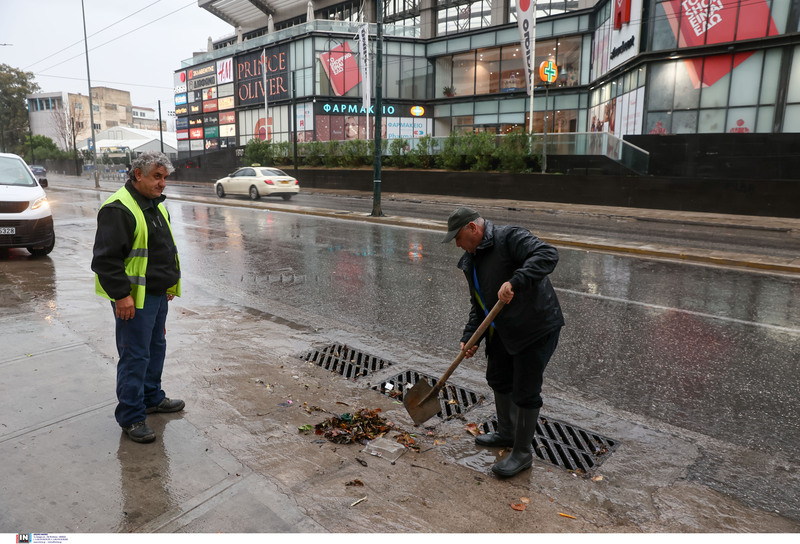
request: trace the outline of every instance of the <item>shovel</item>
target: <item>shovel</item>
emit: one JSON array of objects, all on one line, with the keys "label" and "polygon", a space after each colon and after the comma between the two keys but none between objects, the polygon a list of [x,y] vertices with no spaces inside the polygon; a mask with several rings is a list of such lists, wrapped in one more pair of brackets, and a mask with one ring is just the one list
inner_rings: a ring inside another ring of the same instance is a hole
[{"label": "shovel", "polygon": [[466,352],[476,344],[506,303],[499,300],[465,345],[457,357],[443,375],[432,388],[425,378],[417,382],[411,389],[406,392],[403,402],[406,409],[417,427],[441,411],[441,407],[438,394],[448,379],[465,357]]}]

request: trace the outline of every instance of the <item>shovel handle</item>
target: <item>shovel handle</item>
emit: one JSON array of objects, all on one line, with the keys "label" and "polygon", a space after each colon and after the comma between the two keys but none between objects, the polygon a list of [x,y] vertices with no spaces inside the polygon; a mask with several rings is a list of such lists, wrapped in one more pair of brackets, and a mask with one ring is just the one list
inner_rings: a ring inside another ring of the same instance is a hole
[{"label": "shovel handle", "polygon": [[498,301],[464,346],[460,353],[438,381],[431,391],[418,403],[422,405],[439,392],[444,386],[446,382],[465,357],[467,351],[475,345],[502,309],[505,303],[499,299]]}]

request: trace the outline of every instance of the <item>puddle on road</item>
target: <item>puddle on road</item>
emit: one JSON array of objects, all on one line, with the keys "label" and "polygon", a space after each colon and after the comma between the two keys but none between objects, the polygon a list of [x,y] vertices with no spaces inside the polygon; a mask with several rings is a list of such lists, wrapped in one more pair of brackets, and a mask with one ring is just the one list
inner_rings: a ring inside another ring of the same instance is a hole
[{"label": "puddle on road", "polygon": [[491,466],[501,460],[500,452],[503,451],[505,456],[509,454],[502,448],[485,448],[477,445],[472,436],[464,436],[466,437],[449,438],[446,443],[441,445],[439,448],[441,454],[456,464],[485,474],[491,474]]}]

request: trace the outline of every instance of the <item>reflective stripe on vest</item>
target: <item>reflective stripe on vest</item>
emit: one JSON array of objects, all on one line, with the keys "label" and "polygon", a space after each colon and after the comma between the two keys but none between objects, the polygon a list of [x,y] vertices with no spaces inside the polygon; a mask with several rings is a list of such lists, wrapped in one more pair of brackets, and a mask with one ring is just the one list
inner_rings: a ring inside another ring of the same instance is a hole
[{"label": "reflective stripe on vest", "polygon": [[[143,309],[146,290],[146,274],[148,258],[148,233],[146,221],[143,211],[128,190],[123,186],[103,203],[103,207],[113,202],[118,201],[124,205],[134,216],[136,222],[134,233],[133,246],[129,254],[124,261],[126,275],[131,284],[131,290],[130,295],[133,297],[136,309]],[[98,295],[114,301],[105,291],[100,284],[99,277],[95,274],[95,290]],[[163,216],[169,229],[174,242],[174,238],[166,209],[160,202],[157,207],[159,211]],[[180,278],[177,283],[168,289],[166,293],[180,296],[181,292]],[[179,260],[176,252],[176,264],[180,272]]]}]

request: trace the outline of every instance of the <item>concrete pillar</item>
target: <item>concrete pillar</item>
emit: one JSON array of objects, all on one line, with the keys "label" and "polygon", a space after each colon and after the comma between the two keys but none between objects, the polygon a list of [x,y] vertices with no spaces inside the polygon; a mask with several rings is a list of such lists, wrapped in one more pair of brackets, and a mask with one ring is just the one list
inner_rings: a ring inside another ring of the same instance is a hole
[{"label": "concrete pillar", "polygon": [[510,7],[510,0],[493,0],[491,11],[491,25],[494,26],[502,25],[508,23],[510,19],[509,15]]},{"label": "concrete pillar", "polygon": [[370,0],[365,2],[363,12],[364,17],[364,21],[370,23],[377,23],[377,2],[382,0]]},{"label": "concrete pillar", "polygon": [[419,0],[420,12],[420,29],[421,33],[420,37],[424,39],[436,37],[437,21],[436,17],[437,11],[437,7],[436,0]]}]

